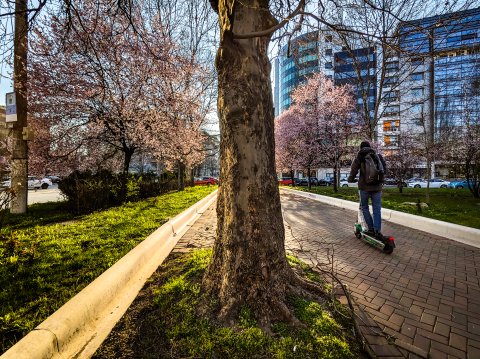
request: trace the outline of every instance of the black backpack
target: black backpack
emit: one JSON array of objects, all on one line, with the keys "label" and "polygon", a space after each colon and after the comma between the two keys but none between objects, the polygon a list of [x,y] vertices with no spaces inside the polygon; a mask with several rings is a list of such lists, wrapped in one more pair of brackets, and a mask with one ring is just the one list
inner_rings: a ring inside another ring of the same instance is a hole
[{"label": "black backpack", "polygon": [[363,171],[365,178],[365,182],[368,184],[384,183],[384,168],[382,163],[379,157],[375,152],[371,152],[366,155],[363,163],[362,163],[364,171]]}]

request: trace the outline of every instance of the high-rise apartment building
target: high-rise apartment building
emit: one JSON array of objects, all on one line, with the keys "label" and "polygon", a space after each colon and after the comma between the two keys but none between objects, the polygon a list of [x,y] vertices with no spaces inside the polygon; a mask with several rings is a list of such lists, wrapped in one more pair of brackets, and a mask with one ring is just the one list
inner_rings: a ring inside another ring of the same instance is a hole
[{"label": "high-rise apartment building", "polygon": [[[390,95],[397,101],[389,105],[389,111],[385,111],[379,134],[386,147],[395,148],[398,136],[390,131],[394,128],[409,133],[427,130],[432,131],[435,137],[446,126],[461,126],[464,122],[465,116],[479,117],[480,113],[480,8],[415,20],[403,23],[399,28],[398,51],[394,59],[397,64],[392,67],[397,69],[391,80],[396,89]],[[394,119],[387,118],[387,112],[397,115]],[[403,71],[398,71],[399,66]]]}]

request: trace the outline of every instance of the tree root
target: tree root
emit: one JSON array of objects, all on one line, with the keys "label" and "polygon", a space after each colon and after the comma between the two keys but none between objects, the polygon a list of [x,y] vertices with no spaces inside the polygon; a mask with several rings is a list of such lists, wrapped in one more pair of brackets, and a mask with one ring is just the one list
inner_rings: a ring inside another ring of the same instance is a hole
[{"label": "tree root", "polygon": [[309,299],[315,300],[321,303],[325,303],[325,296],[326,294],[322,286],[319,284],[309,280],[301,277],[297,273],[293,273],[289,286],[291,291],[291,294],[308,298]]}]

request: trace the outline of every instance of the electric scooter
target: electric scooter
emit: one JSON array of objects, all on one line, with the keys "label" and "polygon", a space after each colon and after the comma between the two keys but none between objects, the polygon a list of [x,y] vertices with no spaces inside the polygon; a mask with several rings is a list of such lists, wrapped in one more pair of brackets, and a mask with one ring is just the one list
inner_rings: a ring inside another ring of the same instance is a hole
[{"label": "electric scooter", "polygon": [[391,254],[396,246],[395,245],[394,237],[389,237],[383,236],[383,241],[379,240],[372,236],[366,234],[368,229],[362,213],[361,209],[359,209],[358,217],[358,221],[354,227],[354,232],[356,237],[381,250],[387,254]]}]

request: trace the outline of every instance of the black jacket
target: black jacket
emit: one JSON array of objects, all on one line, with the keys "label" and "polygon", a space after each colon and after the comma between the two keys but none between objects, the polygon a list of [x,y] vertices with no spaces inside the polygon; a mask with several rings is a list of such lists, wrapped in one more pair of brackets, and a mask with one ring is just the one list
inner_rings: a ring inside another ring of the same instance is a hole
[{"label": "black jacket", "polygon": [[[356,175],[360,170],[360,174],[358,182],[358,188],[361,190],[374,192],[377,191],[381,191],[384,183],[366,184],[363,172],[361,168],[361,163],[365,161],[365,156],[370,153],[376,153],[373,149],[369,147],[363,147],[358,153],[356,157],[351,166],[350,174],[348,178],[348,182],[354,182]],[[379,153],[378,156],[384,168],[385,174],[387,170],[385,162],[382,156]]]}]

